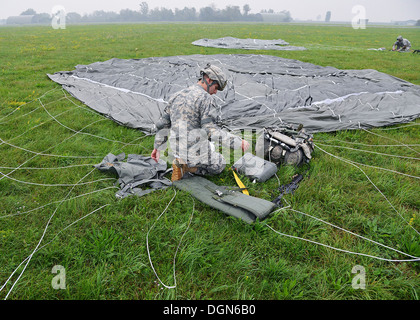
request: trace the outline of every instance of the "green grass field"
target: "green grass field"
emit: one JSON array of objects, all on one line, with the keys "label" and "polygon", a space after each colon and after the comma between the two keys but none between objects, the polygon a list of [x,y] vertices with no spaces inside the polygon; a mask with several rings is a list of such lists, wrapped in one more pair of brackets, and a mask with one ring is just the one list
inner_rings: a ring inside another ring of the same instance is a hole
[{"label": "green grass field", "polygon": [[[350,27],[285,24],[180,24],[144,24],[67,26],[66,30],[55,30],[50,27],[0,27],[0,155],[0,298],[12,300],[45,299],[126,299],[130,300],[177,299],[206,300],[210,299],[277,300],[418,300],[420,293],[420,262],[391,262],[370,257],[397,260],[411,259],[380,244],[416,257],[420,257],[420,209],[419,119],[412,123],[388,128],[317,134],[314,139],[317,146],[308,172],[296,193],[285,197],[292,209],[278,211],[264,222],[249,225],[210,208],[183,192],[171,188],[139,198],[116,199],[115,178],[91,167],[109,153],[133,153],[150,155],[154,137],[146,137],[139,131],[120,126],[96,113],[60,89],[45,74],[74,69],[76,65],[117,58],[127,59],[160,56],[227,53],[267,54],[343,69],[375,69],[420,85],[420,55],[372,51],[366,49],[392,46],[399,33],[410,40],[414,49],[420,49],[420,28],[369,27],[365,30],[354,30]],[[201,38],[217,38],[226,36],[265,39],[284,39],[292,45],[307,47],[307,51],[247,51],[196,47],[190,43]],[[279,181],[274,178],[249,190],[251,194],[272,201],[280,184],[289,183],[294,175],[307,169],[281,166],[278,171]],[[65,267],[65,289],[53,289],[56,274],[51,271],[56,264]],[[359,274],[351,270],[358,265],[365,269],[366,288],[359,289],[351,284]],[[212,180],[219,185],[237,185],[230,171],[226,170]],[[150,256],[158,276],[168,289],[159,282],[149,262],[145,239],[149,231]],[[377,167],[355,166],[333,157],[322,150],[349,160]],[[249,186],[251,182],[241,175],[242,181]],[[352,232],[335,228],[324,221]],[[338,251],[319,243],[346,251]]]}]

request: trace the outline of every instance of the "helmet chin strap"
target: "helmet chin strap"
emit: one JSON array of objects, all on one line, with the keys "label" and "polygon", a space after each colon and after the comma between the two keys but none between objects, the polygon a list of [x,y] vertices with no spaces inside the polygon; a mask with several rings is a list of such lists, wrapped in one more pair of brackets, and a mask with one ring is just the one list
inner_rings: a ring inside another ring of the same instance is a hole
[{"label": "helmet chin strap", "polygon": [[202,82],[206,84],[207,88],[206,90],[209,94],[210,92],[210,87],[216,83],[218,82],[216,81],[212,81],[210,84],[205,78],[204,76],[202,79]]}]

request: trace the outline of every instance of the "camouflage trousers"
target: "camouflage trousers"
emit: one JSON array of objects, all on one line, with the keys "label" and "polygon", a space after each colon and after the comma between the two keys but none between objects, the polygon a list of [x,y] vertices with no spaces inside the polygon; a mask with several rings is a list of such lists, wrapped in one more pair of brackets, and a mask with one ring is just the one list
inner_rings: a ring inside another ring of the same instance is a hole
[{"label": "camouflage trousers", "polygon": [[214,143],[213,145],[210,141],[205,141],[195,145],[187,147],[188,146],[180,146],[179,144],[175,144],[175,148],[173,148],[174,144],[172,142],[169,150],[170,158],[180,158],[190,167],[196,167],[197,169],[196,174],[201,175],[216,175],[221,173],[225,169],[226,165],[226,161],[224,157],[219,153],[215,151]]},{"label": "camouflage trousers", "polygon": [[221,154],[214,152],[212,152],[209,160],[207,163],[199,162],[198,163],[194,161],[192,162],[189,161],[188,164],[191,167],[198,167],[197,174],[202,175],[215,175],[219,174],[224,170],[226,166],[226,162],[224,158]]}]

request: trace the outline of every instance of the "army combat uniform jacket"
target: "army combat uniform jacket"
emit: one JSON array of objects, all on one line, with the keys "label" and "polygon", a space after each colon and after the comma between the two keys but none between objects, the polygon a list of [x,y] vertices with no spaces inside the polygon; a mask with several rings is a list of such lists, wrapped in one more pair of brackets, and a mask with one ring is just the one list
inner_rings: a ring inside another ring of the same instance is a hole
[{"label": "army combat uniform jacket", "polygon": [[404,48],[403,50],[405,51],[409,51],[411,47],[411,44],[409,40],[405,39],[401,40],[403,41],[399,41],[397,40],[394,44],[394,48],[395,46],[397,50]]},{"label": "army combat uniform jacket", "polygon": [[220,143],[224,146],[234,149],[241,148],[242,139],[222,129],[216,125],[216,121],[219,110],[214,101],[213,97],[208,93],[198,84],[195,84],[176,93],[170,98],[162,116],[157,125],[157,132],[154,144],[154,148],[160,150],[166,149],[165,145],[169,135],[169,146],[175,157],[179,157],[185,161],[189,166],[198,168],[198,174],[219,174],[225,167],[226,163],[224,157],[219,153],[215,152],[214,143],[217,145]]}]

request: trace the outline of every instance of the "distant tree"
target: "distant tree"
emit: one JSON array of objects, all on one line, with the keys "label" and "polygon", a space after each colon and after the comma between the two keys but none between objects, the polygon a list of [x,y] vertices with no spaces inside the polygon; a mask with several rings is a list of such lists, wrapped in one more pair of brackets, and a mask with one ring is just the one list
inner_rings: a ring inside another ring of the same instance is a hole
[{"label": "distant tree", "polygon": [[148,2],[143,2],[139,4],[140,6],[140,13],[145,16],[147,16],[149,12],[149,7],[147,3]]},{"label": "distant tree", "polygon": [[172,10],[171,9],[163,8],[155,8],[151,10],[149,15],[151,20],[156,21],[173,21],[174,19],[174,14]]},{"label": "distant tree", "polygon": [[262,9],[260,13],[274,13],[274,11],[275,10],[271,9],[266,10],[268,9],[263,9],[263,11]]},{"label": "distant tree", "polygon": [[242,17],[239,6],[228,6],[220,12],[220,20],[225,21],[240,21]]},{"label": "distant tree", "polygon": [[243,11],[245,16],[247,16],[249,12],[250,10],[251,12],[251,9],[249,5],[247,4],[246,3],[243,7]]},{"label": "distant tree", "polygon": [[140,13],[136,11],[128,9],[124,9],[120,10],[119,16],[115,17],[116,21],[118,18],[122,21],[139,21],[140,19]]},{"label": "distant tree", "polygon": [[52,17],[47,13],[42,13],[38,14],[35,14],[33,18],[32,19],[33,23],[47,24],[51,23],[51,21]]},{"label": "distant tree", "polygon": [[118,13],[112,12],[106,12],[102,10],[98,10],[96,11],[95,11],[90,15],[87,16],[87,21],[92,22],[110,22],[117,21],[118,19]]},{"label": "distant tree", "polygon": [[214,8],[212,6],[208,6],[200,9],[199,18],[200,21],[217,21],[217,19],[218,11]]},{"label": "distant tree", "polygon": [[81,22],[82,18],[81,15],[75,12],[70,12],[66,14],[66,22],[71,23],[77,23]]},{"label": "distant tree", "polygon": [[293,21],[293,17],[292,19],[290,12],[285,10],[281,11],[280,13],[284,15],[283,20],[285,22],[289,22]]},{"label": "distant tree", "polygon": [[185,8],[181,10],[177,8],[175,10],[174,16],[174,20],[179,21],[193,21],[197,20],[197,12],[195,8],[191,8],[183,7]]},{"label": "distant tree", "polygon": [[[239,6],[227,6],[224,10],[217,9],[214,4],[201,8],[199,12],[193,7],[189,8],[185,7],[181,9],[176,8],[174,11],[163,7],[150,10],[146,1],[139,3],[140,9],[138,10],[123,9],[118,13],[112,11],[108,12],[101,10],[94,11],[93,13],[81,15],[75,12],[71,12],[66,15],[66,19],[70,24],[92,22],[100,23],[103,22],[114,22],[127,21],[131,22],[140,21],[228,21],[263,21],[261,14],[249,14],[250,8],[247,4],[242,7],[243,15]],[[47,13],[36,14],[35,10],[31,9],[27,9],[20,15],[33,15],[33,23],[50,23],[52,17]],[[280,13],[285,17],[285,21],[291,20],[290,13],[286,11]],[[274,13],[274,10],[269,9],[268,12]]]},{"label": "distant tree", "polygon": [[330,22],[331,16],[331,11],[327,11],[325,19],[325,22]]},{"label": "distant tree", "polygon": [[263,20],[263,18],[261,14],[259,13],[255,14],[248,14],[247,16],[247,20],[252,21],[258,21],[262,22]]},{"label": "distant tree", "polygon": [[415,25],[416,26],[420,26],[420,19],[418,20],[417,21]]},{"label": "distant tree", "polygon": [[174,14],[172,10],[170,9],[165,8],[161,8],[160,12],[161,20],[162,21],[173,21],[174,19]]},{"label": "distant tree", "polygon": [[[260,21],[261,19],[265,21],[276,22],[290,22],[294,20],[291,16],[290,12],[286,10],[284,10],[280,12],[274,13],[275,12],[271,9],[267,10],[262,10],[260,15],[255,17],[257,19],[254,21]],[[262,19],[263,15],[265,17]]]},{"label": "distant tree", "polygon": [[34,9],[30,8],[26,10],[21,13],[20,15],[36,15],[36,11]]}]

